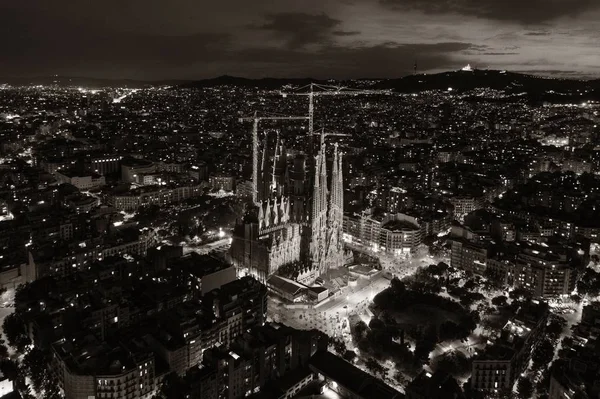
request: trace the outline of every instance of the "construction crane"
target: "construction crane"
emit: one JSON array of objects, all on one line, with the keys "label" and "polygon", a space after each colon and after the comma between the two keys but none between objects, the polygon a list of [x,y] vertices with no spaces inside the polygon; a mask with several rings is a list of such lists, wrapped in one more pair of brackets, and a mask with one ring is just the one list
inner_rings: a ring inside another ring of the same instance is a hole
[{"label": "construction crane", "polygon": [[[307,96],[309,101],[308,117],[309,123],[308,133],[310,138],[314,133],[314,96],[327,96],[350,95],[386,94],[390,94],[391,90],[369,90],[351,89],[340,86],[329,86],[312,83],[302,87],[293,92],[285,93],[287,92],[280,92],[284,98],[290,95],[303,96]],[[321,90],[316,92],[315,89]],[[304,91],[308,88],[308,92]]]},{"label": "construction crane", "polygon": [[309,118],[305,116],[258,116],[256,110],[253,116],[249,117],[243,117],[239,118],[239,122],[253,121],[252,140],[252,154],[253,158],[252,171],[252,202],[257,205],[258,185],[258,125],[260,121],[265,120],[305,120]]},{"label": "construction crane", "polygon": [[352,135],[348,134],[333,132],[325,132],[323,127],[320,133],[313,133],[313,135],[319,135],[320,137],[320,144],[322,148],[325,143],[325,137],[331,136],[342,137],[349,137]]}]

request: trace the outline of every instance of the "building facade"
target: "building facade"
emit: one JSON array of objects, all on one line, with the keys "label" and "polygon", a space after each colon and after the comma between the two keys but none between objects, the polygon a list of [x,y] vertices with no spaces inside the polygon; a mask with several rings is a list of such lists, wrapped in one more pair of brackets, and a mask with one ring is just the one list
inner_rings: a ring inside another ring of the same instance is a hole
[{"label": "building facade", "polygon": [[[319,275],[326,273],[328,269],[342,266],[345,260],[344,256],[342,235],[343,221],[343,189],[342,158],[336,146],[333,152],[331,183],[327,171],[326,147],[323,145],[316,158],[312,197],[305,194],[303,205],[306,201],[311,204],[309,209],[296,207],[302,195],[302,186],[298,189],[291,198],[277,195],[284,190],[282,180],[272,176],[276,171],[259,179],[259,201],[249,213],[235,226],[231,251],[231,256],[235,265],[264,283],[283,266],[291,266],[297,268],[296,275],[302,275],[302,283],[312,283]],[[266,186],[276,188],[266,190]]]}]

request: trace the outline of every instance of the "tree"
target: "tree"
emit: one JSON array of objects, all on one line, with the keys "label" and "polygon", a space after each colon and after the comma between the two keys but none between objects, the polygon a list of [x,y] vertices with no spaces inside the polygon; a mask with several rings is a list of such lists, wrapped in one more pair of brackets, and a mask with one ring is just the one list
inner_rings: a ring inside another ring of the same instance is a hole
[{"label": "tree", "polygon": [[550,368],[545,368],[542,373],[536,385],[536,390],[539,396],[540,395],[548,393],[549,389],[551,372]]},{"label": "tree", "polygon": [[587,268],[584,273],[582,277],[578,280],[577,287],[577,291],[580,295],[584,296],[593,297],[600,295],[600,273],[595,272],[592,268]]},{"label": "tree", "polygon": [[557,340],[567,325],[567,323],[565,319],[561,317],[552,317],[552,318],[546,328],[546,332],[549,337],[553,340]]},{"label": "tree", "polygon": [[448,268],[446,264],[442,262],[441,262],[436,265],[429,265],[426,270],[428,274],[432,276],[432,277],[439,278],[443,277],[447,274],[447,270]]},{"label": "tree", "polygon": [[368,327],[365,322],[364,323],[361,319],[356,325],[355,324],[354,331],[356,335],[359,339],[362,338],[368,329]]},{"label": "tree", "polygon": [[397,295],[402,295],[406,291],[406,287],[404,283],[397,278],[393,278],[391,281],[391,288],[393,292]]},{"label": "tree", "polygon": [[17,377],[15,379],[15,385],[20,394],[22,399],[35,399],[35,396],[32,394],[30,385],[26,384],[25,376],[27,375],[27,371],[23,365],[15,362],[17,369],[16,373]]},{"label": "tree", "polygon": [[524,288],[517,288],[510,292],[509,295],[510,298],[517,301],[525,301],[531,299],[533,295],[532,295],[531,291],[528,290]]},{"label": "tree", "polygon": [[518,393],[520,398],[524,399],[528,399],[532,397],[533,395],[534,387],[532,382],[530,378],[524,377],[520,377],[518,381],[517,386]]},{"label": "tree", "polygon": [[473,279],[469,279],[468,282],[467,280],[463,286],[464,289],[470,291],[474,290],[477,286],[477,284],[475,280]]},{"label": "tree", "polygon": [[171,372],[164,377],[161,383],[158,391],[155,396],[155,398],[174,399],[185,399],[184,390],[184,383],[181,377],[175,372]]},{"label": "tree", "polygon": [[500,307],[506,305],[507,301],[508,298],[506,296],[502,295],[498,296],[497,296],[492,299],[491,302],[494,306]]},{"label": "tree", "polygon": [[58,387],[58,383],[51,373],[49,373],[43,385],[43,399],[61,399],[63,398]]},{"label": "tree", "polygon": [[3,325],[3,330],[7,338],[8,343],[11,347],[15,348],[17,352],[22,353],[25,351],[25,347],[31,343],[24,325],[20,318],[16,313],[12,313],[5,318]]},{"label": "tree", "polygon": [[553,343],[548,339],[543,339],[535,348],[532,354],[533,370],[540,370],[544,366],[550,363],[554,356],[554,352],[555,348]]},{"label": "tree", "polygon": [[356,354],[354,351],[346,350],[346,351],[343,355],[343,357],[346,361],[351,362],[353,362],[357,355]]},{"label": "tree", "polygon": [[4,340],[0,339],[0,359],[5,359],[9,357],[8,349],[6,345]]},{"label": "tree", "polygon": [[443,262],[439,262],[438,265],[437,265],[440,270],[447,271],[451,268],[450,267],[447,263]]},{"label": "tree", "polygon": [[437,330],[435,325],[429,325],[425,330],[422,337],[418,339],[415,345],[415,349],[414,354],[416,361],[426,362],[428,360],[430,352],[434,350],[436,345],[438,341],[438,337]]},{"label": "tree", "polygon": [[461,330],[457,324],[450,320],[445,320],[439,327],[439,337],[440,341],[447,341],[457,339],[461,332]]},{"label": "tree", "polygon": [[343,340],[337,339],[339,340],[334,340],[332,343],[333,346],[335,351],[340,355],[344,355],[347,349],[345,342]]},{"label": "tree", "polygon": [[385,329],[376,328],[370,330],[367,335],[367,337],[370,346],[373,353],[376,357],[381,358],[387,356],[390,347],[392,343],[392,338],[390,333]]},{"label": "tree", "polygon": [[383,374],[385,373],[385,369],[379,362],[372,358],[370,358],[366,361],[365,365],[366,367],[371,373],[376,374]]},{"label": "tree", "polygon": [[10,380],[16,380],[18,376],[19,368],[18,364],[14,361],[10,359],[4,359],[0,360],[0,372]]},{"label": "tree", "polygon": [[434,348],[436,344],[433,342],[422,339],[416,341],[414,353],[415,361],[421,363],[425,363],[428,361],[429,355]]},{"label": "tree", "polygon": [[33,389],[37,392],[41,392],[50,377],[49,368],[50,360],[51,358],[49,353],[34,347],[26,353],[23,359],[23,366],[27,375],[32,383]]},{"label": "tree", "polygon": [[485,297],[484,295],[478,292],[465,292],[460,298],[460,302],[463,306],[468,307],[469,307],[474,303],[480,301],[481,301],[486,298]]},{"label": "tree", "polygon": [[458,351],[451,351],[439,357],[435,361],[434,368],[437,370],[441,370],[446,372],[456,378],[462,378],[470,375],[471,369],[471,362],[462,352]]}]

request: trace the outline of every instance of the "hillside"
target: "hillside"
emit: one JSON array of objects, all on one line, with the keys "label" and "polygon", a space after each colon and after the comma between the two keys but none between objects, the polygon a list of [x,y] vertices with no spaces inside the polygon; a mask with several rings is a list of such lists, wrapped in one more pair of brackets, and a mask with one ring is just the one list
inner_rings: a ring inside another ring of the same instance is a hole
[{"label": "hillside", "polygon": [[[434,74],[428,74],[412,75],[395,79],[368,79],[372,83],[367,86],[373,89],[390,89],[402,93],[414,93],[435,90],[446,90],[450,88],[459,93],[479,88],[488,88],[503,91],[507,94],[515,94],[526,93],[529,100],[536,101],[563,102],[577,102],[591,100],[600,100],[600,80],[588,80],[590,81],[551,78],[496,70],[482,70],[464,71],[460,70]],[[353,81],[320,81],[307,78],[299,79],[280,79],[274,78],[252,79],[228,76],[222,76],[217,78],[190,82],[180,86],[186,88],[197,88],[230,85],[245,87],[254,87],[264,89],[277,89],[285,85],[303,86],[312,82],[323,84],[339,84],[350,87],[366,87],[365,80]]]},{"label": "hillside", "polygon": [[496,70],[475,70],[471,71],[454,71],[428,75],[412,75],[397,79],[380,80],[374,87],[384,89],[392,89],[398,92],[411,93],[429,90],[446,90],[451,87],[454,92],[462,92],[480,88],[488,88],[503,91],[508,94],[527,93],[530,99],[549,101],[570,99],[574,101],[582,101],[600,99],[600,80],[589,80],[591,81],[550,78]]}]

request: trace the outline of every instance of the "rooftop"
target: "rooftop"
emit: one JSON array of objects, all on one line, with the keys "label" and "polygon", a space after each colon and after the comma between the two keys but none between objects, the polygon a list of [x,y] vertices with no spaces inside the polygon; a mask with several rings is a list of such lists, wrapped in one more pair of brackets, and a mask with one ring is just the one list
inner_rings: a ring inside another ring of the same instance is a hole
[{"label": "rooftop", "polygon": [[126,166],[135,167],[148,167],[152,165],[154,163],[151,161],[142,159],[134,158],[126,158],[128,159],[124,159],[121,161],[122,165]]},{"label": "rooftop", "polygon": [[277,275],[273,275],[267,280],[267,285],[272,286],[284,292],[294,295],[296,295],[306,288],[306,287],[290,279],[285,278]]},{"label": "rooftop", "polygon": [[382,227],[391,231],[397,232],[404,231],[409,231],[418,230],[418,226],[414,225],[414,224],[407,221],[397,220],[392,220],[390,221],[385,223]]},{"label": "rooftop", "polygon": [[178,259],[174,263],[178,266],[184,268],[196,277],[202,277],[231,267],[233,266],[222,259],[209,254],[203,254],[203,255],[193,252],[192,252]]},{"label": "rooftop", "polygon": [[95,179],[97,179],[101,177],[102,176],[97,173],[92,171],[87,170],[73,169],[65,169],[57,172],[64,176],[66,176],[70,178],[79,177],[91,177]]},{"label": "rooftop", "polygon": [[365,275],[371,275],[377,273],[377,270],[372,268],[367,265],[363,264],[357,264],[359,265],[354,265],[349,267],[350,271]]},{"label": "rooftop", "polygon": [[402,398],[405,396],[384,383],[380,380],[363,371],[328,351],[321,351],[316,353],[311,359],[309,363],[311,369],[319,373],[341,385],[358,396],[366,398],[389,399],[395,399]]},{"label": "rooftop", "polygon": [[411,381],[406,388],[407,392],[411,392],[419,393],[420,397],[424,397],[430,399],[457,398],[461,396],[454,396],[457,394],[462,394],[462,390],[454,378],[446,372],[438,371],[432,374],[424,369],[420,374]]},{"label": "rooftop", "polygon": [[151,352],[141,340],[137,339],[133,340],[127,345],[127,350],[122,344],[110,345],[105,342],[99,342],[93,335],[89,335],[76,339],[59,341],[53,345],[56,352],[60,357],[64,359],[71,372],[83,375],[120,375],[130,370],[136,366],[136,358],[149,358]]},{"label": "rooftop", "polygon": [[503,343],[498,342],[490,346],[486,347],[484,351],[479,353],[473,361],[510,361],[513,357],[516,350]]}]

